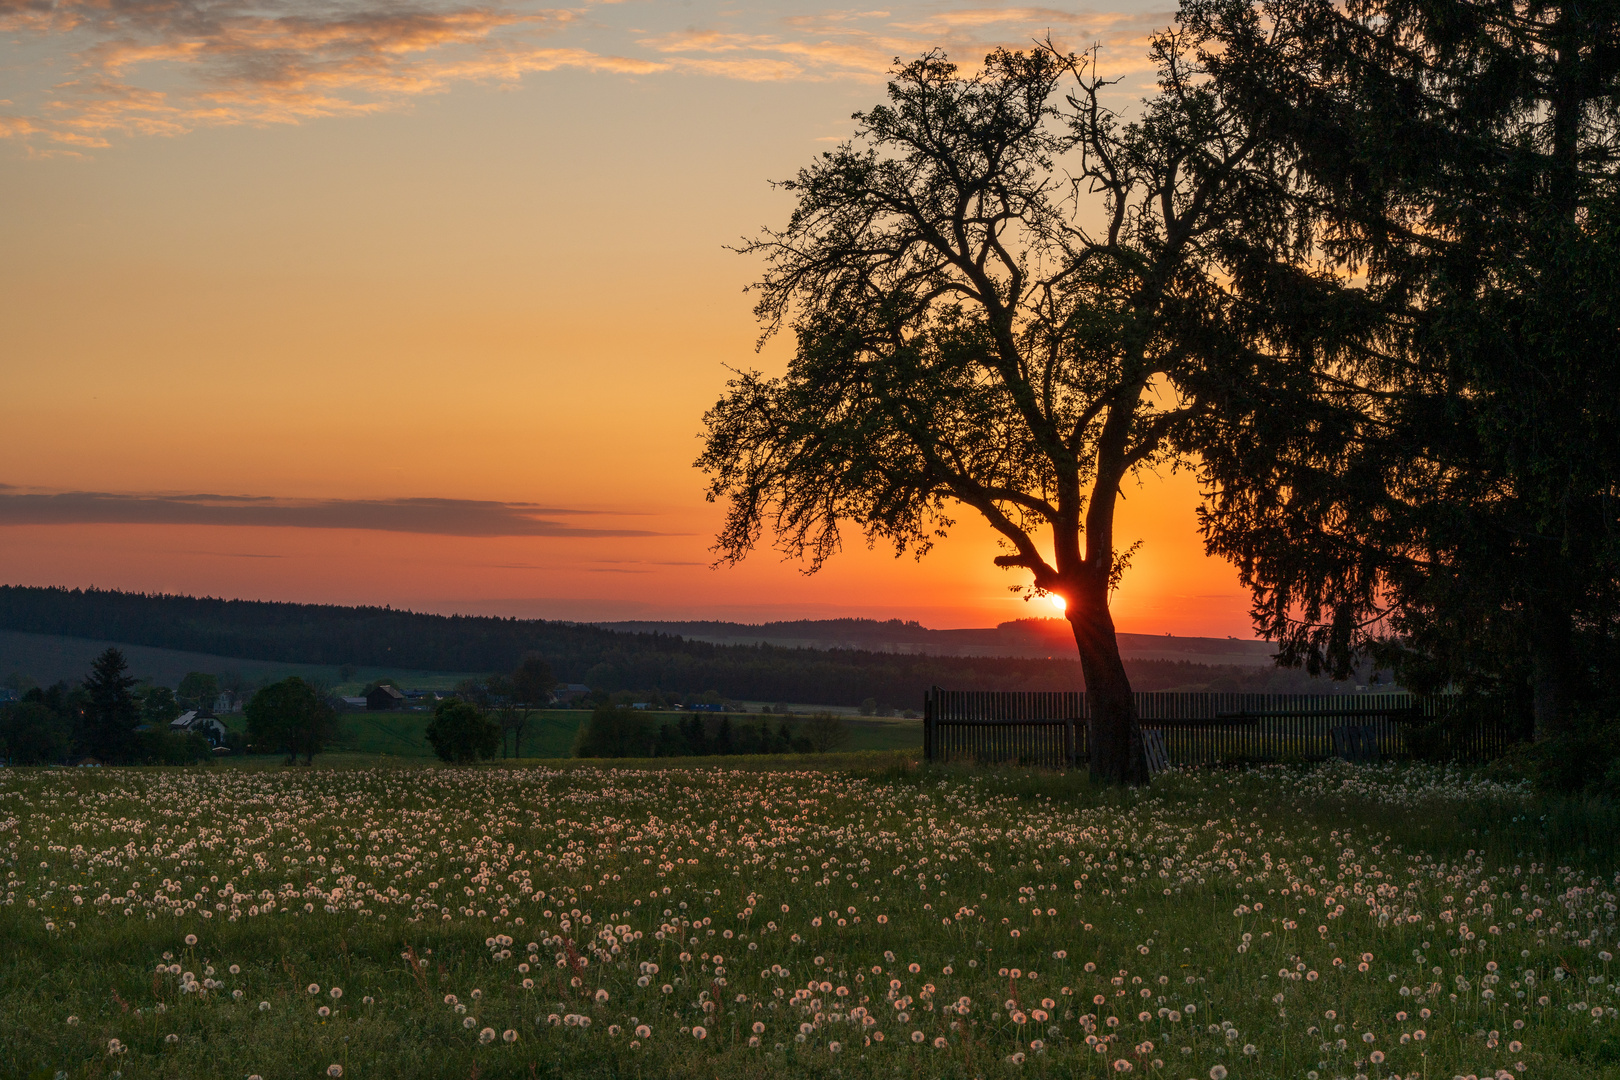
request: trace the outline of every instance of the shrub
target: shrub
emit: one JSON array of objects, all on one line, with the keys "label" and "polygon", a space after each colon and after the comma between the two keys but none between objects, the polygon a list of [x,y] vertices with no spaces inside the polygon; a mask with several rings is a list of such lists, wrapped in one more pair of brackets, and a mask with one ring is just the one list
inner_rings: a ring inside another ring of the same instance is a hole
[{"label": "shrub", "polygon": [[501,743],[501,729],[474,705],[454,699],[447,699],[436,707],[433,720],[427,726],[426,737],[439,759],[456,764],[466,764],[481,758],[487,759],[494,755]]},{"label": "shrub", "polygon": [[60,761],[68,754],[70,741],[66,723],[43,703],[28,701],[0,708],[0,758],[14,765],[39,765]]}]

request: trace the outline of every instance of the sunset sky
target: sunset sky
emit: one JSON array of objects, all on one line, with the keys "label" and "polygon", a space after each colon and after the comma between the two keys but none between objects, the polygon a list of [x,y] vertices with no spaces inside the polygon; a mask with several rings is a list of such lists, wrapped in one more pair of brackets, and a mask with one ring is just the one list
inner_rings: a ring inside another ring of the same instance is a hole
[{"label": "sunset sky", "polygon": [[[721,393],[728,365],[781,369],[785,347],[754,356],[755,326],[743,288],[761,269],[724,246],[786,218],[788,200],[768,187],[851,132],[850,112],[878,102],[890,62],[938,46],[965,62],[1048,33],[1070,49],[1098,43],[1128,97],[1146,91],[1145,35],[1170,21],[1168,5],[1118,5],[1114,12],[924,3],[861,11],[794,3],[410,4],[363,0],[0,0],[0,276],[0,359],[5,375],[0,428],[0,580],[580,619],[904,617],[937,627],[980,626],[1053,609],[1014,598],[987,529],[967,522],[921,564],[850,540],[844,554],[813,578],[764,549],[738,569],[709,569],[717,518],[694,468],[701,414]],[[1195,527],[1196,486],[1185,473],[1128,488],[1119,536],[1145,541],[1114,605],[1122,631],[1250,636],[1245,599],[1229,566],[1205,558]]]}]

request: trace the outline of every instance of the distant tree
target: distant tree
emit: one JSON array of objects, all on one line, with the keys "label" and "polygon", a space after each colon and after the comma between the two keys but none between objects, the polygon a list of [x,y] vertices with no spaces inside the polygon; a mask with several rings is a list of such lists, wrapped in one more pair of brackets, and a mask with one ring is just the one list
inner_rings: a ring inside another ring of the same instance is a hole
[{"label": "distant tree", "polygon": [[311,764],[315,754],[321,752],[336,733],[337,719],[335,710],[318,690],[296,675],[262,688],[255,693],[244,710],[252,745],[260,752],[286,752],[292,764],[301,755]]},{"label": "distant tree", "polygon": [[94,660],[91,673],[84,681],[85,706],[77,737],[80,751],[110,762],[128,762],[134,753],[135,729],[140,724],[140,709],[132,690],[138,680],[127,674],[128,666],[123,653],[116,648],[108,648]]},{"label": "distant tree", "polygon": [[812,750],[818,753],[827,753],[844,747],[851,740],[851,732],[848,724],[842,717],[832,713],[822,712],[812,716],[802,724],[802,735],[809,743]]},{"label": "distant tree", "polygon": [[684,751],[684,740],[677,725],[667,724],[661,724],[658,728],[654,745],[653,756],[658,757],[674,757],[681,756]]},{"label": "distant tree", "polygon": [[613,758],[654,756],[657,738],[650,718],[642,711],[620,706],[603,705],[596,708],[576,736],[574,751],[575,757]]},{"label": "distant tree", "polygon": [[466,701],[451,698],[439,703],[426,731],[427,740],[440,760],[456,764],[464,764],[493,757],[500,747],[502,730],[475,705]]},{"label": "distant tree", "polygon": [[175,691],[176,699],[183,709],[198,710],[212,710],[220,693],[219,679],[214,675],[198,672],[188,672],[180,681]]},{"label": "distant tree", "polygon": [[40,701],[28,701],[0,707],[0,759],[17,766],[49,764],[60,761],[68,754],[71,744],[70,732],[64,719]]},{"label": "distant tree", "polygon": [[[245,703],[255,689],[255,682],[237,671],[226,671],[219,676],[219,686],[224,702],[219,706],[227,710],[232,710]],[[315,680],[314,684],[323,687],[327,685],[323,680]],[[206,704],[209,709],[216,708],[216,702],[211,701]]]},{"label": "distant tree", "polygon": [[728,755],[735,752],[732,723],[729,716],[722,716],[719,721],[713,742],[713,753],[717,755]]},{"label": "distant tree", "polygon": [[864,716],[874,716],[877,712],[878,706],[875,698],[869,697],[862,701],[859,707],[860,714]]},{"label": "distant tree", "polygon": [[538,652],[529,652],[524,655],[512,674],[511,681],[519,702],[535,706],[544,705],[549,699],[550,694],[557,681],[545,659]]},{"label": "distant tree", "polygon": [[549,665],[538,652],[528,652],[523,657],[510,677],[514,709],[511,725],[514,757],[521,757],[521,743],[524,731],[535,710],[549,704],[556,681]]},{"label": "distant tree", "polygon": [[682,738],[684,756],[705,756],[712,752],[703,717],[696,715],[686,715],[679,722],[679,732]]},{"label": "distant tree", "polygon": [[143,723],[165,726],[182,713],[173,691],[164,686],[154,686],[148,688],[141,698],[141,712]]}]

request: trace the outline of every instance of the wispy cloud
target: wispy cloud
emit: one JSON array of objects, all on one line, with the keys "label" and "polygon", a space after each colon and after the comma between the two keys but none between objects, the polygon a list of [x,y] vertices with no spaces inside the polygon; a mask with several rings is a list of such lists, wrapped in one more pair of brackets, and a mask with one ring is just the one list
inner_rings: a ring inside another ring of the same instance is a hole
[{"label": "wispy cloud", "polygon": [[189,525],[361,530],[470,537],[541,537],[574,538],[638,537],[670,535],[650,530],[613,528],[556,520],[560,518],[586,519],[601,516],[599,512],[512,502],[434,498],[371,500],[328,499],[308,500],[209,494],[182,495],[87,492],[33,493],[0,487],[0,526],[109,524],[130,525]]},{"label": "wispy cloud", "polygon": [[679,73],[756,82],[880,77],[895,60],[940,47],[970,64],[995,46],[1025,47],[1044,34],[1081,48],[1101,40],[1124,71],[1140,67],[1148,30],[1169,23],[1171,12],[1108,13],[1030,6],[808,11],[785,16],[733,9],[711,12],[708,24],[632,29],[612,21],[631,12],[666,19],[662,9],[617,7],[581,0],[581,7],[538,7],[520,0],[66,0],[0,0],[0,29],[17,59],[7,70],[32,74],[32,90],[0,100],[0,139],[20,139],[38,152],[81,153],[128,135],[178,135],[207,125],[297,123],[321,117],[362,116],[403,107],[414,99],[468,83],[513,82],[538,72],[572,69],[633,76]]},{"label": "wispy cloud", "polygon": [[458,82],[515,80],[528,73],[570,68],[641,74],[667,69],[661,61],[605,55],[579,47],[559,47],[546,43],[578,16],[568,9],[520,10],[490,5],[416,6],[365,0],[319,4],[311,0],[55,0],[0,0],[0,31],[47,38],[66,50],[68,77],[54,83],[33,112],[0,115],[0,137],[35,137],[67,147],[99,147],[113,134],[176,135],[207,124],[292,123],[318,117],[362,115],[392,109],[417,96],[439,92]]}]

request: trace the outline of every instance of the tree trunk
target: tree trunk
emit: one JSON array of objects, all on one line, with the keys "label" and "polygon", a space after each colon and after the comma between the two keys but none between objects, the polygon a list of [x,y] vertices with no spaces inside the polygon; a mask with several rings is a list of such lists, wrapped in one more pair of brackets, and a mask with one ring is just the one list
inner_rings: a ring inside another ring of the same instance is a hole
[{"label": "tree trunk", "polygon": [[1543,597],[1531,602],[1531,622],[1530,645],[1532,673],[1532,703],[1535,741],[1540,742],[1558,735],[1567,730],[1573,639],[1572,616],[1567,606],[1555,598]]},{"label": "tree trunk", "polygon": [[1075,636],[1085,681],[1090,717],[1088,728],[1089,770],[1092,781],[1117,785],[1142,786],[1150,780],[1131,687],[1119,653],[1115,629],[1107,604],[1106,586],[1072,598],[1066,612]]}]

